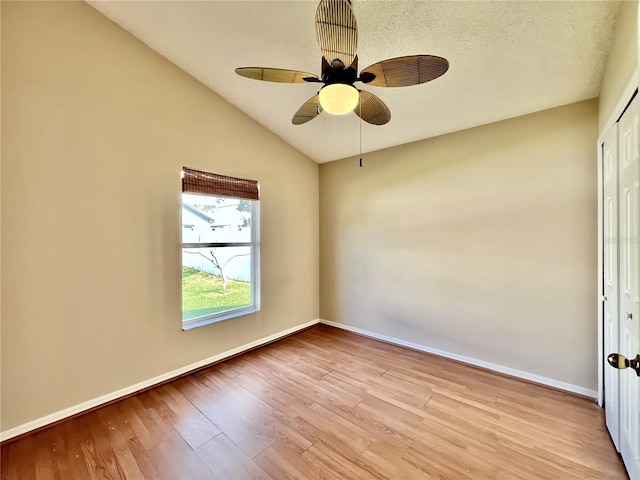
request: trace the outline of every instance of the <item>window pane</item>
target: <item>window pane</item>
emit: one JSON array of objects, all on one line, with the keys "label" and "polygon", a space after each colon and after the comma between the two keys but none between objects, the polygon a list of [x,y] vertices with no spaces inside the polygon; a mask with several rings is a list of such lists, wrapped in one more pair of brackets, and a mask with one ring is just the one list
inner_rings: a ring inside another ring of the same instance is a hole
[{"label": "window pane", "polygon": [[248,246],[243,247],[187,248],[183,249],[182,274],[182,293],[183,321],[251,306],[252,302],[252,276],[251,265],[252,247]]},{"label": "window pane", "polygon": [[251,201],[240,199],[187,194],[183,194],[182,223],[182,238],[183,243],[246,242],[252,242],[251,226],[252,222],[251,213]]}]

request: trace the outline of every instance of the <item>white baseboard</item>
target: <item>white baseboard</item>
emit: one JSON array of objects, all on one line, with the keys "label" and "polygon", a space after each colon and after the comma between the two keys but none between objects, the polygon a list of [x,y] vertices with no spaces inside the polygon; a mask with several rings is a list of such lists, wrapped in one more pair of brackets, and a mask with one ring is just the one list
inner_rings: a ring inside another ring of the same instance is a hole
[{"label": "white baseboard", "polygon": [[197,369],[219,362],[259,346],[273,342],[279,339],[319,323],[319,318],[306,323],[293,327],[224,352],[144,381],[105,395],[87,401],[18,426],[5,431],[0,432],[0,441],[4,441],[83,412],[135,393]]},{"label": "white baseboard", "polygon": [[0,441],[5,441],[72,416],[82,413],[99,406],[127,396],[195,370],[224,360],[264,344],[270,343],[319,323],[328,325],[401,346],[451,359],[558,389],[597,399],[597,391],[526,372],[472,358],[409,342],[355,327],[322,319],[316,319],[306,323],[293,327],[227,351],[119,390],[87,401],[18,426],[5,431],[0,431]]},{"label": "white baseboard", "polygon": [[596,399],[598,394],[596,390],[593,390],[527,372],[514,369],[500,365],[460,355],[391,337],[355,327],[326,320],[320,319],[320,323],[342,329],[393,344],[436,355],[504,374],[547,386],[588,397]]}]

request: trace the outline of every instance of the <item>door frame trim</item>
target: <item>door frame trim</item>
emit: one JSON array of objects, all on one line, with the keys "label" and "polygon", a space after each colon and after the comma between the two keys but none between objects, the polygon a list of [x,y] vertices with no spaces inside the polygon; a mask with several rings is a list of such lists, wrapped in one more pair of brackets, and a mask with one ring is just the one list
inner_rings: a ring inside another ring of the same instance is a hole
[{"label": "door frame trim", "polygon": [[597,402],[599,406],[603,408],[604,392],[604,368],[603,301],[604,290],[603,277],[603,210],[602,206],[603,196],[603,171],[602,167],[603,157],[602,147],[606,136],[622,115],[639,87],[639,69],[636,67],[613,110],[604,126],[600,131],[597,141],[597,207],[598,217],[597,226],[598,230],[597,289],[597,309],[598,343],[597,354],[598,376]]}]

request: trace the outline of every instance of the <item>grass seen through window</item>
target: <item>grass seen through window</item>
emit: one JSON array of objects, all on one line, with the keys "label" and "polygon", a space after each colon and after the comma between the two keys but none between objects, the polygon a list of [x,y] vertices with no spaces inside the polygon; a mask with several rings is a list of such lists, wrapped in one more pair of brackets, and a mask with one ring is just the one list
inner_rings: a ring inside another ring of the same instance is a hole
[{"label": "grass seen through window", "polygon": [[183,319],[190,319],[247,306],[251,304],[251,283],[229,279],[227,282],[226,291],[223,291],[223,283],[220,277],[188,267],[183,267],[182,276],[182,299]]}]

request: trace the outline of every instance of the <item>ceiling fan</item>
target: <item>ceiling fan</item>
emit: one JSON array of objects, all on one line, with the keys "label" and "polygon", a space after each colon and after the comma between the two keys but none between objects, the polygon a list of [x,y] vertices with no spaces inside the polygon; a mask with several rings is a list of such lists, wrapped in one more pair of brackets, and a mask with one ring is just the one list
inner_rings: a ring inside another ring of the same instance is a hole
[{"label": "ceiling fan", "polygon": [[285,83],[324,83],[318,94],[306,101],[293,116],[292,121],[294,125],[304,124],[319,115],[323,110],[330,114],[341,115],[354,111],[362,120],[375,125],[383,125],[389,122],[391,116],[388,108],[382,100],[372,93],[354,87],[355,82],[381,87],[398,87],[416,85],[430,81],[443,75],[449,69],[449,63],[446,58],[429,55],[415,55],[392,58],[375,63],[362,70],[358,77],[357,36],[356,19],[352,9],[350,0],[321,0],[316,11],[315,19],[317,39],[322,53],[321,77],[300,71],[261,67],[242,67],[235,70],[238,75],[257,80]]}]

